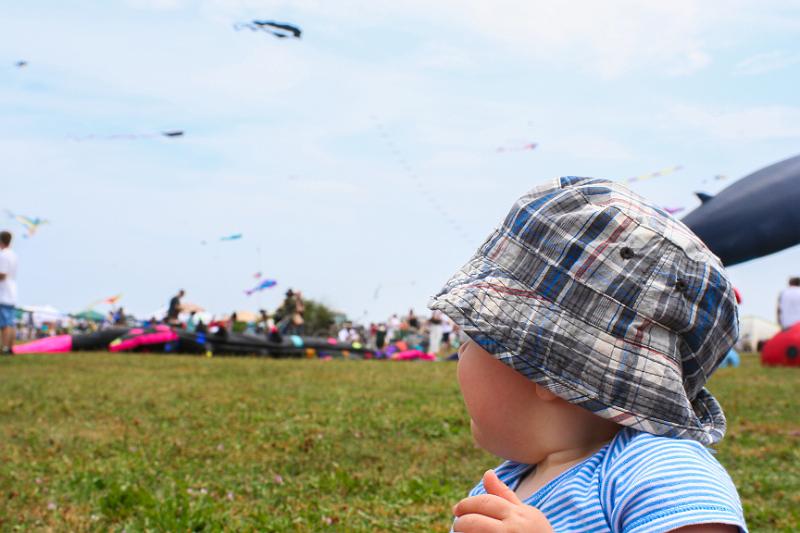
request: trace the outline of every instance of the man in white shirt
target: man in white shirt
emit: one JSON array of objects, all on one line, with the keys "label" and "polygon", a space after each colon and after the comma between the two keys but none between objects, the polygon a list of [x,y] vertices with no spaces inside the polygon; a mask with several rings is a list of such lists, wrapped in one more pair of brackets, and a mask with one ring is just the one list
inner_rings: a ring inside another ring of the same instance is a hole
[{"label": "man in white shirt", "polygon": [[2,353],[11,355],[15,336],[15,307],[17,300],[16,275],[17,271],[17,256],[10,248],[12,237],[11,233],[3,230],[0,234],[0,337]]},{"label": "man in white shirt", "polygon": [[793,277],[789,279],[789,286],[780,293],[778,301],[778,322],[784,330],[789,328],[800,321],[800,277]]},{"label": "man in white shirt", "polygon": [[338,333],[338,341],[342,343],[344,343],[348,342],[349,332],[349,325],[345,322],[342,327]]}]

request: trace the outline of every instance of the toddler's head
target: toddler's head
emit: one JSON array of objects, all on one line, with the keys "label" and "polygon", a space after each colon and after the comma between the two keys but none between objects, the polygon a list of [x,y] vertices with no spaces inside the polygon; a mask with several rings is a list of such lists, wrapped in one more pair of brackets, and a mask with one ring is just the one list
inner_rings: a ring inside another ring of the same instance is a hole
[{"label": "toddler's head", "polygon": [[618,183],[600,179],[563,177],[523,195],[471,259],[431,301],[430,308],[443,311],[473,340],[462,349],[459,378],[478,442],[500,456],[526,462],[519,454],[533,439],[542,442],[567,420],[580,431],[608,431],[617,424],[658,435],[691,438],[709,446],[723,437],[726,423],[721,407],[704,386],[736,340],[738,329],[734,292],[720,262],[686,226]]}]

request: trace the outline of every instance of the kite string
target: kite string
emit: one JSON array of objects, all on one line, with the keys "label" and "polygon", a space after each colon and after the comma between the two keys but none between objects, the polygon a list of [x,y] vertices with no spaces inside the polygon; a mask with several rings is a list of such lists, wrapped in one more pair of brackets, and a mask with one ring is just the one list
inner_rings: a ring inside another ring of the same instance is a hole
[{"label": "kite string", "polygon": [[462,227],[435,198],[429,189],[420,178],[418,174],[410,164],[396,145],[394,141],[384,125],[377,116],[371,115],[370,118],[375,124],[380,136],[387,147],[394,157],[396,162],[403,170],[405,174],[414,184],[419,192],[436,212],[443,218],[454,232],[466,242],[471,244],[472,241]]}]

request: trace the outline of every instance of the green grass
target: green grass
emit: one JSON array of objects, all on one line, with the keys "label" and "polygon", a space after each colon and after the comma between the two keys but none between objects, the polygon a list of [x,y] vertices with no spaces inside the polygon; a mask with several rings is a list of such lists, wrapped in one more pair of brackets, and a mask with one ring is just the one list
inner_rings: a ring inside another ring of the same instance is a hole
[{"label": "green grass", "polygon": [[[173,356],[117,356],[103,353],[0,358],[0,530],[113,531],[324,530],[387,531],[448,530],[451,506],[465,495],[485,469],[499,461],[472,446],[467,420],[454,378],[455,364],[204,358]],[[762,369],[754,358],[745,358],[742,368],[720,370],[710,384],[729,415],[729,435],[719,447],[718,459],[727,467],[739,489],[752,531],[793,531],[800,528],[800,425],[795,394],[800,384],[800,369]]]}]

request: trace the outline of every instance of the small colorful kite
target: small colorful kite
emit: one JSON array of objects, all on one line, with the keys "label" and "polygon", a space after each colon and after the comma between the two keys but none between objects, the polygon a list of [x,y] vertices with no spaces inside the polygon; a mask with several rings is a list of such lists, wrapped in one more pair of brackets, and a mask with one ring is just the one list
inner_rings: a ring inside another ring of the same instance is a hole
[{"label": "small colorful kite", "polygon": [[510,152],[531,151],[537,147],[537,143],[527,143],[520,145],[513,145],[501,146],[496,149],[498,153]]},{"label": "small colorful kite", "polygon": [[13,219],[25,226],[26,230],[25,238],[32,237],[41,225],[49,223],[49,221],[35,217],[37,218],[31,218],[21,215],[15,214],[9,210],[5,212]]},{"label": "small colorful kite", "polygon": [[254,273],[253,277],[256,279],[260,279],[262,275],[262,272],[259,271],[259,272]]},{"label": "small colorful kite", "polygon": [[680,170],[683,168],[681,165],[671,167],[667,168],[651,173],[633,177],[627,179],[626,181],[629,183],[651,179],[657,177],[664,176]]},{"label": "small colorful kite", "polygon": [[670,214],[673,215],[682,211],[686,208],[684,207],[663,207],[664,211],[665,211]]},{"label": "small colorful kite", "polygon": [[238,31],[245,29],[249,29],[252,31],[263,31],[269,33],[278,38],[284,39],[290,37],[301,39],[302,29],[290,24],[268,21],[253,20],[251,23],[238,23],[234,24],[234,29]]},{"label": "small colorful kite", "polygon": [[114,305],[122,298],[123,294],[118,294],[113,296],[112,296],[97,301],[88,306],[89,310],[97,305],[102,304]]},{"label": "small colorful kite", "polygon": [[244,291],[246,295],[250,296],[256,292],[259,292],[277,285],[277,280],[265,279],[256,286],[251,289]]}]

